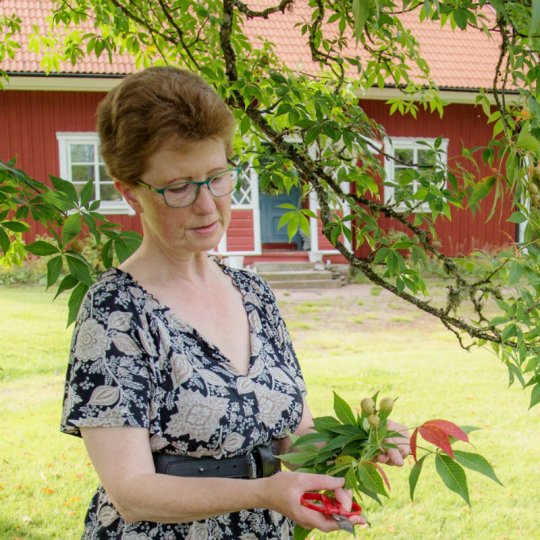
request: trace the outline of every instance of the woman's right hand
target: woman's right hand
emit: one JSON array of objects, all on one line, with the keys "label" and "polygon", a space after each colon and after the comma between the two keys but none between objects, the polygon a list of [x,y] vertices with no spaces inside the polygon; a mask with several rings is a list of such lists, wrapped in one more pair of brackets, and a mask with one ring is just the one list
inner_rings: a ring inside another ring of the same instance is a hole
[{"label": "woman's right hand", "polygon": [[[344,479],[323,475],[283,471],[263,480],[263,498],[266,502],[265,506],[286,516],[306,529],[318,529],[324,532],[339,530],[337,522],[331,517],[326,517],[323,513],[307,508],[301,504],[300,499],[305,492],[318,492],[322,490],[335,491],[338,499],[343,504],[347,498],[342,494],[346,493],[343,489]],[[360,516],[354,516],[349,519],[354,524],[365,524],[365,519]]]}]

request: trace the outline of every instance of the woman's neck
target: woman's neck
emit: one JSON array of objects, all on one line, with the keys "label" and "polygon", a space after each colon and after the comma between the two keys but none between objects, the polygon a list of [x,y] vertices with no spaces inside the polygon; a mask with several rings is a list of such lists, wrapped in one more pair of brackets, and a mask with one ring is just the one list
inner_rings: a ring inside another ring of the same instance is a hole
[{"label": "woman's neck", "polygon": [[154,244],[146,243],[144,240],[136,252],[119,266],[120,269],[129,273],[140,283],[162,285],[180,281],[198,286],[214,279],[216,267],[206,252],[182,253],[165,252]]}]

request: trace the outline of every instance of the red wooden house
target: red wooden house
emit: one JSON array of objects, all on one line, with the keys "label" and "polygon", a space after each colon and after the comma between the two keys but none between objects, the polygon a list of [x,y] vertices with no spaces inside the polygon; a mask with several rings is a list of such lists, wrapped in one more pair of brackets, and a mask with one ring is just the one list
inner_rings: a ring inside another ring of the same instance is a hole
[{"label": "red wooden house", "polygon": [[[80,185],[91,177],[95,179],[96,197],[102,200],[101,211],[127,229],[140,230],[140,223],[114,189],[100,158],[95,127],[95,110],[104,94],[135,68],[133,58],[117,56],[111,65],[105,57],[81,61],[75,66],[64,64],[59,72],[46,76],[37,55],[28,51],[26,37],[33,25],[45,29],[45,17],[50,13],[51,1],[4,0],[0,5],[0,14],[17,13],[24,22],[20,38],[22,47],[13,60],[7,60],[1,67],[10,74],[10,81],[0,93],[0,160],[16,157],[18,166],[35,178],[46,182],[49,174],[58,175]],[[491,137],[491,128],[481,110],[473,104],[479,88],[490,88],[498,54],[498,45],[477,31],[453,32],[434,23],[417,23],[414,15],[407,15],[409,27],[413,30],[432,69],[432,74],[449,105],[442,120],[437,114],[419,112],[418,117],[391,115],[386,101],[397,94],[396,88],[374,89],[359,98],[366,112],[384,126],[389,138],[386,142],[386,152],[408,156],[416,161],[425,149],[418,141],[430,141],[442,136],[447,159],[459,155],[462,146],[483,146]],[[255,260],[307,260],[310,253],[322,253],[324,258],[336,259],[336,253],[321,232],[319,223],[313,219],[310,238],[298,238],[290,245],[285,231],[277,228],[282,202],[298,202],[298,194],[275,197],[259,192],[257,174],[253,173],[243,192],[234,196],[232,222],[226,236],[218,247],[218,252],[228,255],[244,255],[246,264]],[[519,240],[519,230],[506,220],[512,210],[508,205],[486,224],[488,209],[473,216],[467,211],[453,210],[452,220],[439,221],[438,228],[443,250],[448,255],[466,254],[476,249],[491,249]],[[298,2],[293,11],[273,16],[267,21],[249,23],[254,34],[263,35],[274,42],[278,53],[290,67],[309,71],[314,69],[296,22],[305,16],[305,8]],[[397,173],[391,160],[385,163],[390,180]],[[314,198],[304,202],[316,210],[318,201]],[[383,196],[391,199],[392,193],[387,190]],[[32,233],[40,233],[36,225]]]}]

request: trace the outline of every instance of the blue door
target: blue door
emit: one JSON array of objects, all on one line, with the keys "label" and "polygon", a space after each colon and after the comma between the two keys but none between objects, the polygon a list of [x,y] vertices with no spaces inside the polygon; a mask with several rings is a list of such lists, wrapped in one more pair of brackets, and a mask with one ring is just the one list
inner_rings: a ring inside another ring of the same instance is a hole
[{"label": "blue door", "polygon": [[261,192],[259,197],[260,203],[261,237],[261,241],[264,249],[266,243],[266,248],[298,249],[302,249],[302,237],[297,233],[291,243],[289,240],[286,226],[278,230],[279,221],[281,217],[287,210],[278,206],[287,203],[298,206],[300,199],[300,190],[294,186],[288,194],[271,195]]}]

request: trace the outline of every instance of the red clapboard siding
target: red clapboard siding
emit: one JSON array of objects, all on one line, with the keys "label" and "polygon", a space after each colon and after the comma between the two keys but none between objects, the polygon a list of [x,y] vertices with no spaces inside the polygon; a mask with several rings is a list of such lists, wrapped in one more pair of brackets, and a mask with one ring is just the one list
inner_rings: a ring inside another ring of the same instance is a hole
[{"label": "red clapboard siding", "polygon": [[[50,185],[49,175],[59,175],[59,153],[56,132],[95,132],[95,113],[98,104],[106,94],[98,92],[59,92],[37,91],[2,91],[0,95],[0,117],[2,121],[2,129],[0,133],[0,159],[5,161],[16,157],[16,167],[23,170],[32,177]],[[138,216],[120,215],[122,216],[108,216],[111,221],[118,223],[125,229],[142,232]],[[44,228],[32,222],[32,227],[27,236],[30,241],[35,235],[44,233]]]},{"label": "red clapboard siding", "polygon": [[[388,106],[379,101],[363,101],[361,104],[368,115],[374,118],[385,127],[388,137],[399,137],[435,138],[439,136],[448,139],[448,162],[451,169],[459,158],[462,146],[471,147],[486,145],[491,138],[491,126],[487,125],[485,116],[480,108],[472,105],[456,104],[448,106],[442,119],[436,114],[419,111],[416,120],[410,117],[397,114],[390,116],[388,112]],[[500,202],[493,218],[486,223],[493,201],[492,197],[483,202],[482,210],[474,216],[468,210],[452,209],[452,220],[442,219],[437,223],[436,228],[441,244],[441,248],[444,253],[451,256],[467,254],[476,249],[492,249],[510,244],[516,237],[516,226],[506,221],[512,211],[511,202],[507,200]],[[381,224],[386,228],[403,229],[395,222],[381,217]],[[488,167],[480,166],[480,178],[490,174]],[[467,168],[467,164],[463,159],[462,164]]]},{"label": "red clapboard siding", "polygon": [[253,251],[255,248],[253,213],[252,209],[233,209],[231,223],[227,231],[227,251]]}]

